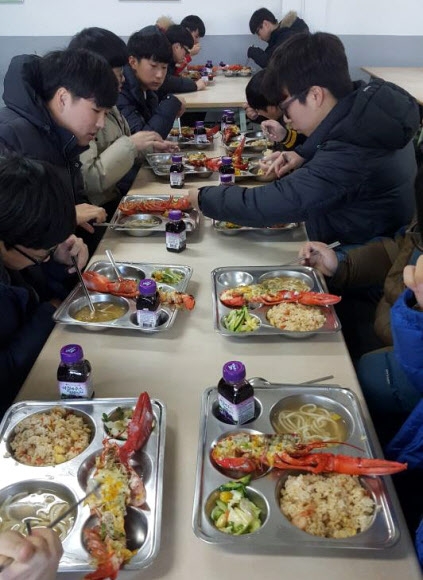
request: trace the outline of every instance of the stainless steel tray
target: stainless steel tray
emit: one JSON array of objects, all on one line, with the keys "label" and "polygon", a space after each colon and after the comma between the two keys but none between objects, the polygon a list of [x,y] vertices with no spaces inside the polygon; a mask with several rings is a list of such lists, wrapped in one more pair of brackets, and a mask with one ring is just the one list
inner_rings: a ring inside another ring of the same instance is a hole
[{"label": "stainless steel tray", "polygon": [[[151,154],[147,154],[146,158],[150,166],[155,174],[160,177],[167,177],[169,178],[172,154],[168,153],[155,153]],[[187,162],[186,157],[182,156],[182,162],[185,167],[185,177],[193,176],[201,178],[207,178],[212,175],[213,171],[205,167],[195,167]]]},{"label": "stainless steel tray", "polygon": [[236,235],[245,232],[258,232],[263,233],[267,235],[272,235],[277,234],[294,229],[299,227],[300,223],[291,223],[281,224],[280,226],[266,227],[261,228],[257,227],[241,226],[236,226],[236,225],[226,221],[213,220],[213,227],[216,232],[226,235]]},{"label": "stainless steel tray", "polygon": [[[269,140],[264,136],[263,132],[248,132],[244,135],[246,138],[244,148],[244,153],[248,154],[252,152],[257,153],[262,152],[269,148],[269,147],[273,146],[273,142]],[[232,153],[242,140],[243,135],[237,135],[230,140],[225,146],[226,150]],[[261,144],[253,144],[257,141],[265,141]]]},{"label": "stainless steel tray", "polygon": [[259,318],[260,325],[257,330],[249,332],[233,332],[225,328],[222,321],[222,317],[228,314],[231,309],[223,305],[218,298],[222,291],[241,285],[256,284],[262,276],[270,277],[277,276],[290,276],[299,278],[308,284],[311,291],[322,292],[328,292],[323,275],[318,270],[305,266],[276,266],[269,266],[222,267],[215,269],[211,272],[212,282],[214,329],[224,336],[244,338],[262,335],[282,335],[292,338],[305,338],[315,334],[320,335],[337,332],[342,328],[333,306],[323,306],[322,310],[326,318],[326,322],[321,328],[311,331],[292,331],[275,328],[268,323],[266,316],[269,306],[261,306],[250,311]]},{"label": "stainless steel tray", "polygon": [[[144,237],[149,236],[155,233],[164,233],[167,224],[169,220],[167,215],[158,212],[154,213],[138,213],[131,215],[126,215],[117,208],[110,222],[110,229],[116,231],[122,231],[128,235],[136,237]],[[193,231],[199,226],[199,212],[193,208],[188,211],[182,213],[182,218],[186,225],[187,234]],[[151,200],[155,201],[168,200],[170,196],[165,196],[153,195],[149,196],[135,195],[130,195],[122,198],[121,203],[129,201],[140,202]],[[129,225],[134,221],[139,222],[141,226],[137,227]]]},{"label": "stainless steel tray", "polygon": [[373,522],[367,530],[352,537],[343,539],[322,538],[308,534],[292,525],[281,512],[277,500],[281,484],[286,476],[283,471],[274,470],[261,477],[251,480],[248,490],[257,494],[266,516],[265,522],[257,532],[239,536],[222,533],[212,524],[209,515],[209,497],[218,487],[234,477],[219,471],[211,462],[210,453],[213,446],[220,437],[239,430],[274,434],[270,418],[272,410],[278,402],[286,397],[299,397],[301,402],[314,402],[332,409],[343,417],[349,434],[347,442],[357,446],[360,450],[340,445],[324,449],[323,452],[356,456],[375,457],[374,444],[366,427],[359,404],[353,392],[339,386],[328,385],[310,386],[272,384],[253,379],[256,403],[256,419],[241,426],[227,424],[219,420],[217,408],[217,387],[207,388],[202,397],[196,477],[192,524],[196,536],[209,543],[248,547],[251,552],[265,548],[273,548],[276,553],[283,545],[295,549],[301,546],[322,549],[344,548],[349,549],[374,550],[388,548],[398,541],[400,533],[395,512],[382,477],[361,477],[362,484],[371,492],[377,506]]},{"label": "stainless steel tray", "polygon": [[[75,499],[81,499],[86,493],[87,481],[92,474],[95,458],[102,448],[102,441],[105,435],[101,417],[103,413],[108,414],[118,407],[130,407],[136,404],[137,398],[112,398],[108,399],[94,399],[90,401],[66,400],[52,402],[36,401],[25,401],[14,404],[6,413],[0,426],[0,467],[2,474],[2,489],[0,493],[12,494],[34,483],[36,488],[51,491],[51,487],[57,487]],[[25,465],[16,461],[10,454],[8,440],[14,428],[21,420],[34,413],[47,411],[56,406],[69,408],[82,415],[91,426],[93,431],[93,438],[86,450],[71,460],[55,466],[37,467]],[[164,454],[166,426],[166,409],[163,403],[158,400],[152,399],[152,406],[156,424],[145,447],[134,454],[135,468],[143,477],[147,496],[146,509],[132,507],[129,527],[136,537],[132,538],[128,533],[128,538],[138,551],[129,563],[125,566],[125,570],[135,570],[149,566],[156,557],[160,547]],[[89,555],[82,544],[81,537],[82,531],[90,516],[89,507],[82,504],[77,507],[74,526],[63,542],[64,553],[59,566],[59,572],[84,571],[92,570],[89,564]]]},{"label": "stainless steel tray", "polygon": [[[160,324],[153,329],[143,329],[138,326],[136,316],[136,305],[134,300],[100,293],[90,293],[93,302],[102,301],[111,301],[120,304],[126,309],[126,313],[120,318],[107,322],[80,322],[71,316],[75,312],[88,304],[87,300],[80,284],[78,284],[63,302],[53,315],[54,320],[61,323],[78,325],[88,330],[115,329],[123,329],[146,333],[154,333],[167,330],[173,325],[178,311],[175,307],[162,306],[159,319]],[[186,276],[179,284],[171,286],[167,284],[158,283],[158,286],[163,287],[166,291],[173,290],[185,292],[193,271],[189,266],[169,264],[153,264],[129,262],[117,262],[117,266],[123,277],[139,280],[151,277],[153,270],[168,268],[182,272]],[[111,281],[117,279],[110,262],[99,261],[90,265],[86,270],[97,272],[108,277]]]},{"label": "stainless steel tray", "polygon": [[189,138],[169,135],[167,138],[168,141],[174,142],[178,145],[180,149],[204,150],[213,148],[213,138],[206,143],[196,143],[193,138]]}]

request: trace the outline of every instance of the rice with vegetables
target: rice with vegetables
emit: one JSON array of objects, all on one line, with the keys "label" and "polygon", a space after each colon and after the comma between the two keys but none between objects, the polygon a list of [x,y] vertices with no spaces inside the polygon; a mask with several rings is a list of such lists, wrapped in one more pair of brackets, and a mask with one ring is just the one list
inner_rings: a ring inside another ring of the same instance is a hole
[{"label": "rice with vegetables", "polygon": [[311,306],[294,303],[281,303],[270,308],[266,314],[266,317],[272,326],[283,330],[296,331],[311,331],[321,328],[325,323],[326,319],[320,308],[315,306]]},{"label": "rice with vegetables", "polygon": [[87,448],[90,442],[91,430],[82,417],[70,410],[62,407],[55,407],[51,411],[42,413],[35,413],[23,420],[15,427],[13,438],[9,444],[16,460],[27,465],[40,466],[56,465],[69,460],[78,455]]},{"label": "rice with vegetables", "polygon": [[338,474],[317,475],[313,474],[301,474],[296,476],[288,476],[285,485],[281,491],[280,506],[283,513],[293,525],[312,535],[329,538],[345,538],[353,536],[369,528],[372,522],[375,509],[375,504],[373,499],[361,485],[357,476]]}]

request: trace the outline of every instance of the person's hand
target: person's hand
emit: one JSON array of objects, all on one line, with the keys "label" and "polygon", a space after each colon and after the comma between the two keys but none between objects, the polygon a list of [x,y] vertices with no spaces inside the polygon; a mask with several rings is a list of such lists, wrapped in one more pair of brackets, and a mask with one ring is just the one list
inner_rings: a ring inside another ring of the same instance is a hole
[{"label": "person's hand", "polygon": [[72,256],[76,258],[79,269],[81,269],[86,265],[89,256],[88,249],[86,245],[81,238],[71,235],[65,241],[58,245],[54,255],[54,260],[60,263],[71,266],[68,270],[69,274],[75,272],[75,269],[72,264]]},{"label": "person's hand", "polygon": [[205,90],[207,85],[206,84],[202,79],[198,79],[200,80],[195,81],[195,83],[197,87],[197,91]]},{"label": "person's hand", "polygon": [[259,116],[255,109],[251,107],[248,103],[244,103],[242,106],[245,111],[246,115],[250,120],[254,121]]},{"label": "person's hand", "polygon": [[134,144],[138,151],[144,151],[158,142],[162,142],[163,140],[159,134],[154,131],[139,131],[128,137]]},{"label": "person's hand", "polygon": [[260,167],[269,175],[273,173],[279,178],[296,169],[304,163],[304,158],[293,151],[285,151],[283,152],[275,152],[259,161]]},{"label": "person's hand", "polygon": [[247,51],[247,57],[253,59],[254,61],[254,57],[259,53],[263,52],[261,49],[253,45],[249,47]]},{"label": "person's hand", "polygon": [[419,256],[415,266],[411,265],[405,266],[403,273],[404,284],[413,291],[418,305],[420,309],[423,309],[423,256]]},{"label": "person's hand", "polygon": [[272,119],[269,119],[262,122],[261,126],[264,136],[268,138],[269,140],[279,142],[283,141],[287,134],[287,129],[283,126],[277,121]]},{"label": "person's hand", "polygon": [[193,56],[197,55],[200,52],[201,48],[201,44],[199,43],[195,43],[193,47],[190,50],[190,55]]},{"label": "person's hand", "polygon": [[176,118],[180,118],[183,115],[185,111],[186,103],[185,99],[182,97],[177,97],[177,98],[180,102],[181,103],[180,108],[176,115]]},{"label": "person's hand", "polygon": [[333,250],[328,248],[327,245],[321,242],[307,242],[300,248],[299,255],[302,260],[303,265],[311,266],[319,270],[324,276],[333,276],[338,268],[338,259],[336,254]]},{"label": "person's hand", "polygon": [[13,531],[8,531],[0,533],[0,565],[4,562],[5,558],[11,558],[14,560],[1,574],[1,580],[55,580],[57,576],[57,570],[63,550],[59,537],[54,531],[46,528],[37,528],[32,531],[31,536],[25,537],[18,533]]},{"label": "person's hand", "polygon": [[106,221],[107,215],[105,210],[101,207],[86,203],[76,205],[76,215],[77,225],[88,231],[90,233],[94,233],[94,227],[87,222],[93,220],[97,223],[101,223]]},{"label": "person's hand", "polygon": [[153,150],[156,152],[170,152],[172,153],[177,152],[180,150],[178,145],[176,143],[169,141],[163,141],[159,142],[154,142],[153,145]]}]

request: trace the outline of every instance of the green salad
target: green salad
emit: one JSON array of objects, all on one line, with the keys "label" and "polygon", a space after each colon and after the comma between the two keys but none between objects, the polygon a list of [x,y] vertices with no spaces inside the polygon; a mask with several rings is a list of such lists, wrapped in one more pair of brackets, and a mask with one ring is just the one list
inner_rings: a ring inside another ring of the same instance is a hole
[{"label": "green salad", "polygon": [[262,524],[260,517],[261,509],[248,498],[246,488],[252,476],[248,475],[239,480],[229,482],[220,486],[218,490],[218,496],[216,500],[210,516],[217,529],[222,532],[233,535],[239,535],[251,533],[259,529]]},{"label": "green salad", "polygon": [[186,275],[179,271],[168,268],[164,268],[166,269],[152,271],[152,278],[158,282],[161,282],[166,284],[175,285],[182,281]]},{"label": "green salad", "polygon": [[249,313],[248,309],[245,305],[243,308],[237,309],[232,310],[228,315],[224,316],[223,321],[224,326],[229,330],[233,332],[250,332],[255,330],[259,327],[260,323],[257,317],[253,316]]}]

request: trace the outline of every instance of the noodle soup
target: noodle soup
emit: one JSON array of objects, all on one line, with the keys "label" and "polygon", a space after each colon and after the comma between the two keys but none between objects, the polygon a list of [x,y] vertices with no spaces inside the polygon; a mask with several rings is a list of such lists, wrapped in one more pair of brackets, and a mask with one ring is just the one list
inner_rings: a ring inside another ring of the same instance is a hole
[{"label": "noodle soup", "polygon": [[273,427],[277,433],[297,433],[301,436],[304,443],[315,441],[331,441],[344,442],[348,437],[348,431],[346,422],[343,416],[333,410],[314,403],[305,403],[297,400],[297,402],[286,406],[280,407],[273,412],[271,420]]}]

